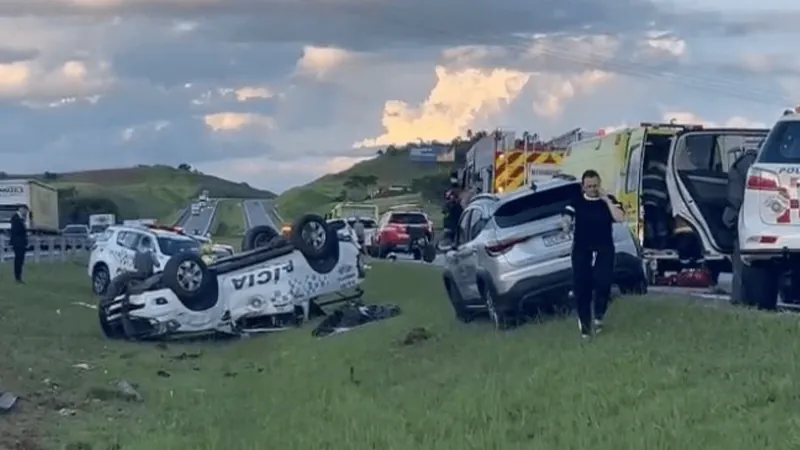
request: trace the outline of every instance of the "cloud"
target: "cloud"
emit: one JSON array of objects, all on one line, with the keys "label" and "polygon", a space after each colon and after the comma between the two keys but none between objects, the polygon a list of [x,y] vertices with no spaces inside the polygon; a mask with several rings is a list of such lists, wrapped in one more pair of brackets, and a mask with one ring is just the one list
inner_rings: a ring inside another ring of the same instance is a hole
[{"label": "cloud", "polygon": [[503,2],[463,1],[249,0],[5,0],[0,3],[0,125],[4,172],[53,171],[135,164],[178,164],[184,162],[279,191],[374,154],[368,147],[432,139],[448,141],[470,129],[499,127],[549,136],[580,125],[585,129],[659,119],[666,112],[690,114],[721,124],[767,124],[800,95],[800,73],[790,35],[772,36],[773,31],[796,33],[789,25],[795,12],[751,12],[746,7],[669,10],[668,3],[643,0]]}]

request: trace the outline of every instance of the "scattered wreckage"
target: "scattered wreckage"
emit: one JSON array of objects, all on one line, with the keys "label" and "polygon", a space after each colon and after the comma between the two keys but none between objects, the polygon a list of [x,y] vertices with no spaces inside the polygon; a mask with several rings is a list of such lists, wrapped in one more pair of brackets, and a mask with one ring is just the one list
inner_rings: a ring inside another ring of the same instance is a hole
[{"label": "scattered wreckage", "polygon": [[[98,307],[99,321],[105,336],[113,339],[146,340],[208,333],[239,334],[276,331],[297,327],[322,310],[321,306],[336,302],[357,302],[364,295],[360,285],[366,274],[366,267],[356,243],[338,240],[337,234],[321,216],[308,214],[295,221],[290,239],[285,239],[269,226],[259,226],[248,230],[243,241],[243,252],[219,259],[207,265],[197,252],[182,252],[171,257],[163,267],[163,271],[147,276],[139,272],[123,272],[111,282]],[[334,297],[323,304],[323,297]]]}]

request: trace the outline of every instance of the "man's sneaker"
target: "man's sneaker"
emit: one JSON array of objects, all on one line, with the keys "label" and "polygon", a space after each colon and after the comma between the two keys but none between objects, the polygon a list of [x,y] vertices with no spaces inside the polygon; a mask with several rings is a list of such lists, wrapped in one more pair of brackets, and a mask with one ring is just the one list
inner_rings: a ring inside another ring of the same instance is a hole
[{"label": "man's sneaker", "polygon": [[601,332],[604,326],[602,319],[594,319],[593,324],[594,324],[595,332],[597,333]]},{"label": "man's sneaker", "polygon": [[581,336],[582,340],[587,340],[591,338],[591,329],[589,329],[585,328],[581,323],[579,319],[578,322],[578,327],[581,333]]}]

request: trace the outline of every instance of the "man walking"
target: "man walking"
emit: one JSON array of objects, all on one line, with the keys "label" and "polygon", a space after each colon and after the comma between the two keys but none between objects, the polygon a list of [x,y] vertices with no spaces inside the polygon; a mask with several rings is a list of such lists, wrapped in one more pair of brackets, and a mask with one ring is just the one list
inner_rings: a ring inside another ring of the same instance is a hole
[{"label": "man walking", "polygon": [[610,298],[615,254],[612,223],[624,221],[624,215],[620,203],[612,196],[602,191],[600,175],[595,170],[586,170],[581,177],[583,194],[566,206],[562,228],[566,232],[574,231],[572,254],[573,290],[576,299],[579,325],[582,338],[587,339],[591,337],[593,330],[600,331]]},{"label": "man walking", "polygon": [[28,242],[27,235],[26,221],[28,216],[28,208],[22,205],[12,217],[10,221],[10,244],[14,252],[14,276],[17,283],[23,284],[22,274]]}]

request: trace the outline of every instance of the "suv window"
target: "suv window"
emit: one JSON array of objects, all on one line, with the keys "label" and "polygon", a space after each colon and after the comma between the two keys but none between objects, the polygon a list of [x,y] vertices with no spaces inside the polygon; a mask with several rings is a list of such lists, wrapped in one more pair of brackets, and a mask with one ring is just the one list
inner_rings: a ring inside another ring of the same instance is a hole
[{"label": "suv window", "polygon": [[571,183],[560,187],[536,192],[532,191],[529,195],[515,199],[499,207],[494,215],[498,228],[508,228],[531,222],[551,216],[560,215],[570,202],[581,195],[581,188],[579,183]]},{"label": "suv window", "polygon": [[469,241],[470,239],[469,232],[470,234],[470,224],[471,216],[474,210],[472,209],[467,209],[462,215],[460,219],[459,226],[457,233],[456,245],[459,245]]},{"label": "suv window", "polygon": [[88,234],[87,227],[82,225],[68,225],[63,229],[62,234],[71,235],[84,235]]},{"label": "suv window", "polygon": [[420,213],[392,213],[389,219],[389,223],[399,224],[403,224],[407,225],[412,224],[427,224],[427,218],[424,214]]},{"label": "suv window", "polygon": [[173,256],[179,253],[188,251],[195,252],[200,252],[201,245],[198,241],[191,239],[180,239],[165,237],[158,237],[157,240],[162,254],[169,256]]},{"label": "suv window", "polygon": [[120,231],[117,236],[117,242],[120,246],[134,250],[136,249],[136,245],[139,237],[138,233],[133,232],[129,231]]},{"label": "suv window", "polygon": [[470,240],[476,238],[480,233],[488,221],[485,217],[477,208],[471,216],[470,223],[469,236]]},{"label": "suv window", "polygon": [[786,164],[786,163],[793,164],[800,163],[800,121],[785,121],[776,123],[762,147],[758,159],[759,162],[767,163]]}]

